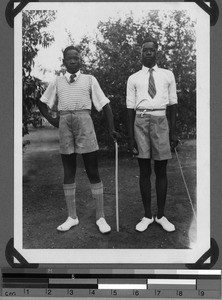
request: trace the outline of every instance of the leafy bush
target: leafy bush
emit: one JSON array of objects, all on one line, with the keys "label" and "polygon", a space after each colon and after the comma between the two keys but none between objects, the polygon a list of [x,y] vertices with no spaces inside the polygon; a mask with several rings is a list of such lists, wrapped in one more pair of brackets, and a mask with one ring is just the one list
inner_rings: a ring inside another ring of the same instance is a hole
[{"label": "leafy bush", "polygon": [[28,133],[28,125],[31,123],[37,124],[39,117],[36,113],[36,101],[39,100],[42,94],[45,89],[45,84],[40,80],[30,75],[33,67],[34,67],[34,59],[39,51],[38,46],[41,45],[44,47],[48,47],[54,40],[54,38],[51,34],[44,30],[48,25],[51,22],[55,19],[55,11],[28,10],[22,12],[22,46],[23,68],[22,67],[23,75],[23,136]]},{"label": "leafy bush", "polygon": [[[178,99],[178,111],[177,130],[180,138],[196,138],[196,51],[195,44],[196,40],[195,27],[195,22],[192,22],[186,11],[172,11],[168,13],[155,10],[148,13],[142,20],[135,21],[131,15],[124,19],[113,20],[113,19],[98,24],[98,35],[93,38],[85,36],[82,40],[79,45],[84,57],[83,66],[83,72],[93,74],[99,82],[105,94],[110,100],[110,104],[114,115],[116,128],[121,135],[120,146],[123,150],[127,148],[126,111],[126,85],[128,77],[132,74],[141,69],[140,50],[141,52],[141,42],[148,34],[158,39],[159,43],[158,56],[158,63],[159,67],[171,69],[174,73],[177,85]],[[27,126],[29,119],[33,114],[36,99],[39,99],[44,90],[45,85],[37,79],[29,75],[33,66],[34,58],[38,51],[37,45],[49,46],[54,40],[52,36],[45,31],[40,33],[41,29],[46,28],[49,23],[55,19],[55,12],[45,11],[31,11],[23,13],[23,121],[24,135],[28,132]],[[107,134],[106,127],[106,122],[103,115],[99,114],[93,109],[92,114],[99,143],[101,147],[105,149],[114,147]],[[68,33],[70,41],[74,43],[70,33]],[[93,43],[94,48],[90,47]]]},{"label": "leafy bush", "polygon": [[[158,66],[164,68],[171,69],[174,73],[177,85],[178,99],[178,111],[177,132],[181,138],[196,138],[196,74],[195,25],[185,11],[178,11],[174,10],[167,14],[159,11],[152,11],[141,21],[135,22],[132,16],[128,16],[126,19],[110,20],[106,22],[100,22],[98,26],[99,32],[98,36],[92,41],[85,39],[81,42],[82,49],[89,49],[89,42],[93,43],[96,48],[94,52],[87,51],[87,63],[84,64],[85,71],[94,75],[98,80],[106,96],[110,99],[115,121],[116,129],[120,132],[121,136],[120,145],[124,148],[127,143],[126,116],[126,85],[128,77],[133,73],[141,69],[141,42],[148,34],[158,39],[159,43],[158,56]],[[93,117],[101,145],[108,145],[108,136],[104,131],[104,119],[97,114],[93,114]]]}]

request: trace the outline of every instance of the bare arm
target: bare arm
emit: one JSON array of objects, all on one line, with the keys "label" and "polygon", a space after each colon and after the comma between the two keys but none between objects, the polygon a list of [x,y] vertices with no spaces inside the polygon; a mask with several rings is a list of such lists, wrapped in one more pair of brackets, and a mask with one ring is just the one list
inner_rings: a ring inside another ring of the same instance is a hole
[{"label": "bare arm", "polygon": [[55,127],[59,128],[59,117],[55,118],[54,118],[49,114],[47,105],[39,100],[37,103],[37,105],[42,115],[46,118],[49,123]]},{"label": "bare arm", "polygon": [[134,109],[127,109],[127,126],[129,139],[134,139],[134,125],[135,117],[135,113]]},{"label": "bare arm", "polygon": [[105,115],[108,125],[108,126],[109,133],[111,137],[115,142],[119,137],[119,135],[115,130],[113,116],[112,110],[109,104],[107,104],[103,107],[103,111]]},{"label": "bare arm", "polygon": [[168,107],[169,111],[169,120],[170,138],[171,148],[173,149],[177,146],[178,142],[178,137],[176,133],[176,127],[177,109],[177,104],[175,104]]},{"label": "bare arm", "polygon": [[138,150],[136,142],[134,136],[134,130],[135,114],[135,110],[133,109],[129,109],[128,107],[127,112],[127,127],[129,139],[128,143],[129,147],[129,151],[134,155],[136,155],[138,154]]}]

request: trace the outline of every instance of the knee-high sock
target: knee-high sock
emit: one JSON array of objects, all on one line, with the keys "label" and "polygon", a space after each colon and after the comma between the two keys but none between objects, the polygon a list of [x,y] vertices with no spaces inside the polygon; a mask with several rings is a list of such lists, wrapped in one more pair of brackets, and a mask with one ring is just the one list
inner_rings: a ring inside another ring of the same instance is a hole
[{"label": "knee-high sock", "polygon": [[104,211],[103,194],[103,183],[101,182],[95,184],[91,184],[91,190],[93,198],[94,200],[95,198],[96,208],[96,220],[101,219],[99,218],[104,217]]},{"label": "knee-high sock", "polygon": [[76,203],[75,199],[76,185],[75,183],[71,184],[63,184],[63,188],[68,211],[68,216],[72,217],[74,220],[77,216],[76,211]]}]

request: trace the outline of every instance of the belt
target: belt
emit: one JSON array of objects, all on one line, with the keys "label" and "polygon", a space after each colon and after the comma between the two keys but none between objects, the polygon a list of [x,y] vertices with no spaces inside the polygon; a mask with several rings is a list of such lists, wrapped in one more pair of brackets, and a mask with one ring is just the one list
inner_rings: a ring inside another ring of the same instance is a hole
[{"label": "belt", "polygon": [[136,114],[142,115],[141,116],[142,118],[145,113],[145,115],[148,114],[152,114],[152,112],[157,112],[157,115],[165,115],[165,110],[167,109],[163,108],[159,108],[161,109],[154,108],[156,109],[138,109],[136,110]]},{"label": "belt", "polygon": [[91,114],[91,110],[89,109],[84,109],[80,110],[60,110],[59,113],[60,115],[64,115],[72,113],[73,114],[84,114],[86,113]]}]

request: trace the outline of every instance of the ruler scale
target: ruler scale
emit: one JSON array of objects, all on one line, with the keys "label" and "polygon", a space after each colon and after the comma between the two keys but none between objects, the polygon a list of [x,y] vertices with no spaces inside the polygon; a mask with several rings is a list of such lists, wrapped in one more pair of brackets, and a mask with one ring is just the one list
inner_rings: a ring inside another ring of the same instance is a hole
[{"label": "ruler scale", "polygon": [[144,270],[128,270],[118,269],[108,270],[96,269],[92,270],[80,269],[40,269],[36,270],[28,269],[1,269],[1,296],[5,297],[9,296],[26,297],[58,297],[92,297],[135,298],[190,298],[221,299],[221,270]]}]

